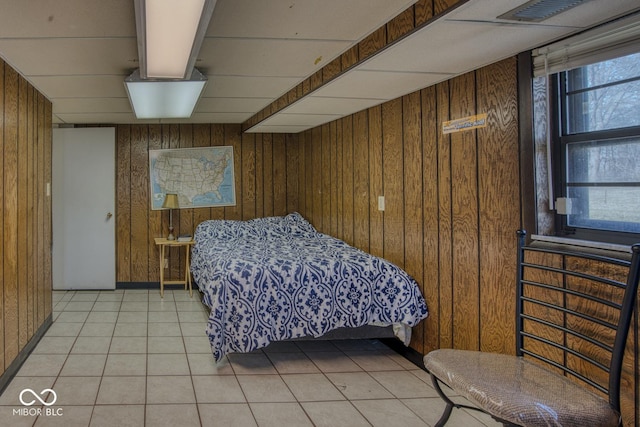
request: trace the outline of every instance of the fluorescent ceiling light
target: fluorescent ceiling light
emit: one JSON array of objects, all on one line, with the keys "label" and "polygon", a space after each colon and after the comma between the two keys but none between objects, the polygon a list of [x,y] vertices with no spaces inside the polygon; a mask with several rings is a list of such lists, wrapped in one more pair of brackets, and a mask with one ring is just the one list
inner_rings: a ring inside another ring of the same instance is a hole
[{"label": "fluorescent ceiling light", "polygon": [[181,79],[189,77],[193,68],[217,0],[135,0],[135,8],[140,71],[141,78],[162,78]]},{"label": "fluorescent ceiling light", "polygon": [[125,80],[125,84],[131,104],[137,119],[176,118],[189,118],[192,113],[199,98],[208,80],[194,67],[190,80],[163,80],[141,79],[138,69]]}]

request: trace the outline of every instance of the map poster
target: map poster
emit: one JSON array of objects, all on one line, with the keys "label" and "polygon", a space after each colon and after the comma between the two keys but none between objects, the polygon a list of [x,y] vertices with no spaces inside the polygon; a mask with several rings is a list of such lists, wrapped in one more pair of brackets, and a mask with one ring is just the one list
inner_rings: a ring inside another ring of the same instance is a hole
[{"label": "map poster", "polygon": [[161,210],[166,193],[174,193],[178,195],[179,208],[190,208],[232,206],[236,205],[233,150],[233,146],[216,146],[210,147],[177,149],[149,150],[149,164],[151,192],[151,204],[152,210]]}]

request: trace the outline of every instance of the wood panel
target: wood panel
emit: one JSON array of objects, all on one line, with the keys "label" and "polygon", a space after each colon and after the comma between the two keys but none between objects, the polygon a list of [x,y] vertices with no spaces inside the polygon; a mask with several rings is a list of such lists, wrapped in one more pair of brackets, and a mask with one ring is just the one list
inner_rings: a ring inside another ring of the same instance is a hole
[{"label": "wood panel", "polygon": [[382,123],[382,108],[378,106],[369,109],[368,133],[369,139],[369,193],[370,197],[369,206],[369,252],[377,256],[383,256],[384,250],[384,223],[383,212],[378,210],[378,197],[384,195],[383,180],[383,146]]},{"label": "wood panel", "polygon": [[354,220],[354,245],[368,252],[370,249],[370,242],[369,225],[370,221],[369,208],[370,199],[369,180],[369,152],[368,111],[363,111],[353,115],[353,159],[354,181],[354,212],[353,216]]},{"label": "wood panel", "polygon": [[[453,306],[454,348],[478,350],[479,346],[479,294],[478,235],[477,143],[476,130],[453,133],[451,139],[452,215],[453,229]],[[450,107],[452,119],[464,118],[475,114],[474,73],[468,73],[451,80],[450,91],[451,102]]]},{"label": "wood panel", "polygon": [[6,384],[7,369],[18,360],[26,356],[26,349],[35,334],[52,312],[51,285],[51,198],[45,191],[51,180],[51,103],[35,90],[27,80],[6,63],[0,59],[0,152],[3,158],[0,167],[0,250],[3,261],[0,266],[0,385]]},{"label": "wood panel", "polygon": [[421,107],[422,181],[422,200],[423,204],[421,213],[423,222],[423,279],[421,283],[421,288],[429,309],[429,320],[424,322],[423,337],[423,350],[418,346],[412,347],[424,354],[438,348],[440,332],[439,326],[440,322],[439,296],[437,282],[437,277],[441,276],[439,266],[439,214],[438,191],[439,184],[438,167],[438,128],[436,114],[436,91],[434,86],[421,91]]},{"label": "wood panel", "polygon": [[287,169],[286,164],[287,160],[286,151],[285,138],[283,134],[274,134],[273,141],[273,172],[274,194],[274,215],[279,216],[285,215],[288,213],[287,206],[287,174],[286,176]]},{"label": "wood panel", "polygon": [[449,82],[444,82],[436,86],[436,104],[437,120],[435,124],[438,137],[437,154],[438,179],[437,183],[438,203],[438,224],[439,242],[438,246],[439,262],[439,285],[438,289],[439,295],[439,303],[437,308],[439,312],[439,348],[453,348],[453,337],[454,333],[453,324],[453,281],[452,198],[451,155],[451,135],[445,135],[440,131],[441,123],[451,119],[449,108],[450,100]]},{"label": "wood panel", "polygon": [[515,58],[510,58],[477,71],[477,87],[478,113],[488,113],[487,127],[478,130],[478,176],[479,198],[480,288],[481,350],[510,354],[515,353],[515,339],[513,333],[515,326],[515,312],[512,307],[493,303],[495,301],[511,301],[515,299],[515,289],[503,286],[495,282],[494,277],[508,277],[513,270],[513,254],[516,250],[516,241],[513,230],[519,228],[519,219],[513,216],[514,204],[518,204],[520,190],[519,181],[512,178],[520,174],[519,164],[511,159],[519,157],[518,137],[517,78]]},{"label": "wood panel", "polygon": [[[404,199],[404,268],[414,279],[423,284],[423,268],[424,264],[423,243],[423,186],[423,156],[421,108],[421,92],[415,92],[402,98],[402,139],[400,143],[403,147],[403,169],[399,175],[403,175]],[[412,347],[423,353],[424,330],[424,323],[421,323],[412,333]]]},{"label": "wood panel", "polygon": [[349,244],[354,245],[354,200],[355,196],[354,183],[353,122],[352,115],[341,120],[342,135],[342,161],[339,166],[342,171],[342,219],[341,223],[342,227],[342,239]]},{"label": "wood panel", "polygon": [[382,213],[383,225],[383,256],[390,261],[398,265],[404,265],[404,181],[403,177],[407,175],[407,170],[403,171],[403,114],[402,109],[403,101],[401,97],[382,105],[382,169],[383,194],[385,198],[385,209]]},{"label": "wood panel", "polygon": [[4,286],[4,354],[5,360],[14,360],[19,353],[18,284],[18,268],[17,264],[18,256],[18,190],[17,186],[18,174],[18,129],[15,125],[18,121],[18,87],[19,77],[17,72],[8,66],[5,70],[4,83],[4,121],[8,126],[4,126],[4,152],[3,156],[4,166],[3,174],[4,190],[3,202],[4,206],[4,233],[2,242],[4,246],[3,256],[4,264],[3,272]]}]

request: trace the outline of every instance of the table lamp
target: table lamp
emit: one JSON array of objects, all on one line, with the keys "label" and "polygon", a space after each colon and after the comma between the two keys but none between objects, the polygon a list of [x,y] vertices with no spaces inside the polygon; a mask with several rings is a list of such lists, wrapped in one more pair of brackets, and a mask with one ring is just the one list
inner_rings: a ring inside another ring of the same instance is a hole
[{"label": "table lamp", "polygon": [[162,208],[169,209],[170,214],[169,233],[167,240],[175,240],[175,237],[173,233],[174,229],[172,222],[172,210],[179,208],[178,199],[178,195],[171,193],[166,193]]}]

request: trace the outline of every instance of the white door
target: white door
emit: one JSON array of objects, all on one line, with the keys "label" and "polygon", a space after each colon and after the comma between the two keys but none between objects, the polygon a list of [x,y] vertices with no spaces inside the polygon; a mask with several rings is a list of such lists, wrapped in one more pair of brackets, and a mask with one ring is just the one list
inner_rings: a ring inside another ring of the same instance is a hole
[{"label": "white door", "polygon": [[61,128],[53,130],[52,153],[52,201],[53,229],[52,268],[54,289],[115,289],[115,128]]}]

